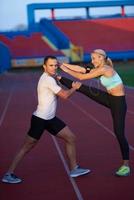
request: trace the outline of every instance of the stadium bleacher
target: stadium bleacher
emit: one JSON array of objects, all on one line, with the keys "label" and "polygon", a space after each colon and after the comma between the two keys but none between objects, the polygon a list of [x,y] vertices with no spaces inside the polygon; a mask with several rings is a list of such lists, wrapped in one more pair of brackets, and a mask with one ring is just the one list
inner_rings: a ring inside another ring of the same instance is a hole
[{"label": "stadium bleacher", "polygon": [[[71,62],[71,47],[82,47],[83,51],[82,62],[87,62],[89,59],[89,54],[92,50],[97,48],[101,48],[107,51],[109,55],[114,59],[134,59],[134,18],[125,16],[115,17],[99,18],[93,19],[88,17],[87,19],[74,19],[58,20],[54,19],[50,20],[41,19],[39,23],[34,22],[29,18],[29,26],[28,30],[22,31],[10,32],[6,32],[0,33],[1,50],[7,48],[11,65],[8,67],[31,66],[36,66],[41,65],[43,57],[47,55],[54,55],[58,57],[68,57]],[[123,2],[125,6],[127,2],[129,4],[131,2],[133,6],[134,2],[131,1],[120,1],[121,7]],[[30,4],[30,8],[34,9],[39,8],[38,5]],[[57,5],[62,7],[71,6],[71,4],[57,4]],[[56,3],[52,4],[47,4],[51,8]],[[4,71],[4,67],[0,66],[1,70],[0,71]],[[72,6],[78,6],[78,4],[72,4]],[[65,39],[64,46],[62,43]],[[113,1],[109,1],[110,4]],[[42,5],[40,8],[42,9]],[[28,16],[30,17],[30,13]],[[98,4],[95,5],[98,6]]]}]

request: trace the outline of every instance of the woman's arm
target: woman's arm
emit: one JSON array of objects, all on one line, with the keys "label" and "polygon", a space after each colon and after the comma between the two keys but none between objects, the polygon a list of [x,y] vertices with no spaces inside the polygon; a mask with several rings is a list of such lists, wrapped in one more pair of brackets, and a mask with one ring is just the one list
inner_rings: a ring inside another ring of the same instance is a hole
[{"label": "woman's arm", "polygon": [[76,78],[80,80],[85,80],[94,78],[98,77],[102,75],[104,75],[105,69],[103,68],[98,68],[90,70],[90,72],[85,74],[84,74],[77,72],[71,70],[63,65],[62,64],[60,68],[63,70],[63,71]]},{"label": "woman's arm", "polygon": [[64,63],[60,66],[64,66],[69,69],[76,72],[82,73],[86,73],[86,69],[85,68],[78,65],[74,65],[66,63]]}]

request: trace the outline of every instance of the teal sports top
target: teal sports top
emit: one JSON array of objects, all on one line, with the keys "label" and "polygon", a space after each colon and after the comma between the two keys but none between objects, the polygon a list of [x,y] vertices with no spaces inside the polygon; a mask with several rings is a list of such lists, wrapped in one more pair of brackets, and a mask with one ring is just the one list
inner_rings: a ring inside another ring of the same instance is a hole
[{"label": "teal sports top", "polygon": [[120,84],[122,84],[122,81],[119,75],[117,74],[119,73],[115,73],[114,75],[110,77],[102,76],[100,78],[101,84],[109,90],[115,87]]}]

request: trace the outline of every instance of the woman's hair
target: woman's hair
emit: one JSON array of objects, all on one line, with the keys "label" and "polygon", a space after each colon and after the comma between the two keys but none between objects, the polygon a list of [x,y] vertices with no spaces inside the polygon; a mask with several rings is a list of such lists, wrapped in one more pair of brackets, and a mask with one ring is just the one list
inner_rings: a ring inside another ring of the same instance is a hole
[{"label": "woman's hair", "polygon": [[112,67],[113,69],[113,64],[112,60],[108,57],[106,57],[106,64]]},{"label": "woman's hair", "polygon": [[106,52],[102,49],[96,49],[91,53],[96,53],[100,55],[104,56],[105,62],[106,64],[112,67],[113,67],[113,64],[111,59],[107,56]]}]

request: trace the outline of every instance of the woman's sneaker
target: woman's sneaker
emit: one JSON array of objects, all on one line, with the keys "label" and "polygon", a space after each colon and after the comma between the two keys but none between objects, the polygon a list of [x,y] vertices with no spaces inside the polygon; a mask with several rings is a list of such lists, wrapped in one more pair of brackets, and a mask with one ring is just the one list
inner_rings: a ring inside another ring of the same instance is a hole
[{"label": "woman's sneaker", "polygon": [[125,176],[129,176],[130,174],[130,167],[128,166],[122,165],[124,166],[121,166],[118,170],[117,172],[116,170],[116,175],[121,177]]},{"label": "woman's sneaker", "polygon": [[23,181],[14,174],[12,173],[6,173],[2,179],[2,182],[6,183],[10,183],[13,184],[22,182]]},{"label": "woman's sneaker", "polygon": [[82,168],[81,167],[77,165],[70,173],[71,178],[72,177],[76,177],[84,175],[89,173],[90,171],[91,173],[91,170]]}]

